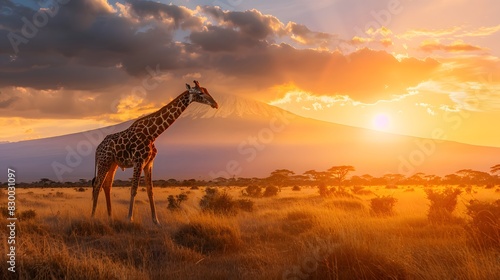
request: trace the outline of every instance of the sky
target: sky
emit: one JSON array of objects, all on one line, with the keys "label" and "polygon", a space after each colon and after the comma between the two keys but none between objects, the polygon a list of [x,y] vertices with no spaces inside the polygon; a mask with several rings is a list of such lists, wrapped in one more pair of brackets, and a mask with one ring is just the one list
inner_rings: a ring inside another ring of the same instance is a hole
[{"label": "sky", "polygon": [[500,117],[500,2],[491,0],[467,1],[463,0],[313,1],[298,0],[284,1],[217,0],[213,1],[160,1],[50,0],[34,1],[0,0],[0,125],[2,129],[0,142],[28,140],[78,132],[126,121],[153,111],[171,100],[183,91],[185,83],[197,79],[216,98],[218,94],[234,94],[248,97],[274,105],[305,117],[399,134],[431,138],[439,131],[444,139],[470,144],[500,147],[500,131],[497,124]]}]

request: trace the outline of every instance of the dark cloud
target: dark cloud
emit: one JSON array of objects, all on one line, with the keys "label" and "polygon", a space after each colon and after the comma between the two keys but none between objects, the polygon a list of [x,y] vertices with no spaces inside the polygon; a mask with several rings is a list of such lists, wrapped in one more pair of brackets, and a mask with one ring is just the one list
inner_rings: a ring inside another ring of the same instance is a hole
[{"label": "dark cloud", "polygon": [[256,10],[251,10],[242,12],[236,11],[222,11],[221,8],[212,6],[207,6],[202,8],[203,11],[213,17],[226,27],[238,29],[242,34],[255,39],[261,40],[282,32],[282,23],[275,16],[265,15]]},{"label": "dark cloud", "polygon": [[[131,94],[132,90],[149,74],[146,68],[159,68],[164,72],[168,71],[181,86],[184,82],[181,77],[190,73],[201,73],[207,83],[211,81],[217,89],[223,90],[237,82],[239,91],[252,92],[259,97],[266,97],[269,87],[292,82],[302,89],[317,94],[346,94],[356,100],[368,102],[389,98],[394,94],[405,93],[406,88],[427,79],[438,64],[432,60],[425,61],[409,59],[398,61],[391,54],[364,49],[347,56],[337,52],[320,51],[313,49],[299,49],[287,44],[276,44],[280,38],[290,42],[294,39],[304,45],[315,47],[325,47],[336,37],[330,34],[313,31],[303,25],[289,22],[285,27],[275,16],[265,15],[255,10],[241,12],[224,11],[217,7],[204,7],[197,11],[192,11],[187,8],[148,1],[130,1],[125,4],[126,14],[114,10],[102,0],[72,0],[61,6],[54,16],[48,16],[47,24],[37,29],[36,34],[18,45],[19,52],[15,52],[9,40],[9,34],[23,35],[24,18],[32,20],[34,15],[43,11],[16,4],[10,1],[0,0],[0,11],[4,11],[0,18],[0,46],[0,88],[9,88],[12,95],[8,98],[0,98],[0,105],[6,114],[25,114],[33,117],[50,115],[80,117],[108,113],[120,98]],[[155,102],[163,102],[169,94],[179,94],[183,88],[162,86],[149,93],[147,98]],[[37,89],[40,93],[30,90],[28,94],[16,96],[16,87]],[[184,29],[186,39],[179,41],[178,29]],[[206,17],[212,17],[212,23],[202,27]]]},{"label": "dark cloud", "polygon": [[130,0],[131,8],[136,15],[141,18],[145,18],[151,16],[160,21],[168,20],[167,21],[172,20],[172,28],[193,29],[202,27],[202,20],[195,16],[193,16],[191,11],[187,8],[174,5],[167,5],[160,3],[156,2],[146,1]]},{"label": "dark cloud", "polygon": [[229,28],[225,28],[217,26],[209,26],[204,30],[199,32],[195,31],[190,34],[189,38],[192,43],[196,45],[201,47],[203,50],[212,52],[225,51],[236,51],[241,48],[250,48],[254,47],[258,45],[263,45],[263,42],[259,40],[241,33],[233,29]]},{"label": "dark cloud", "polygon": [[315,32],[310,30],[307,26],[300,24],[295,23],[291,21],[287,26],[287,31],[291,33],[293,39],[298,42],[305,45],[318,45],[324,47],[326,47],[331,44],[335,37],[331,34],[326,33],[322,32]]}]

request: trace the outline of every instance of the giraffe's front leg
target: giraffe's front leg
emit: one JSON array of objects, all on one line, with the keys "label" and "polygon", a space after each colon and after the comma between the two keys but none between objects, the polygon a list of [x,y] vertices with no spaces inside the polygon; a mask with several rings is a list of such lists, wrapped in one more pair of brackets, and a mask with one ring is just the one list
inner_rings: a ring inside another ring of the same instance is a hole
[{"label": "giraffe's front leg", "polygon": [[145,178],[147,186],[147,191],[149,199],[153,223],[157,225],[160,225],[157,217],[154,199],[153,189],[152,176],[152,161],[146,165],[144,169]]},{"label": "giraffe's front leg", "polygon": [[133,220],[133,211],[135,199],[135,195],[136,196],[139,183],[141,174],[142,172],[143,166],[142,162],[138,162],[134,165],[134,169],[133,176],[131,190],[131,195],[128,218],[131,223]]}]

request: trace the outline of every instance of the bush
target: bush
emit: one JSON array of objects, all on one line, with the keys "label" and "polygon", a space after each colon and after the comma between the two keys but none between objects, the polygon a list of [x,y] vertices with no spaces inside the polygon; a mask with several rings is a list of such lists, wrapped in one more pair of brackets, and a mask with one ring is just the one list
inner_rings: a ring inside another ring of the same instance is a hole
[{"label": "bush", "polygon": [[321,197],[326,197],[330,195],[330,190],[324,185],[319,185],[318,188],[319,193]]},{"label": "bush", "polygon": [[200,188],[197,186],[191,186],[190,189],[193,190],[197,190]]},{"label": "bush", "polygon": [[331,196],[339,198],[356,198],[353,194],[349,193],[345,188],[339,187],[338,188],[334,187],[329,188],[323,185],[319,185],[321,186],[318,186],[320,196],[325,197],[329,197]]},{"label": "bush", "polygon": [[297,186],[293,186],[292,189],[292,191],[301,191],[301,188],[300,187],[296,185]]},{"label": "bush", "polygon": [[85,188],[81,187],[77,188],[74,189],[78,192],[84,192],[87,190]]},{"label": "bush", "polygon": [[251,186],[247,186],[243,192],[244,197],[245,196],[256,197],[261,197],[262,195],[262,188],[258,186],[254,185],[249,185]]},{"label": "bush", "polygon": [[203,211],[209,211],[218,214],[236,214],[238,210],[238,206],[232,197],[227,192],[219,193],[216,189],[210,188],[205,189],[205,194],[202,198],[200,202],[200,206]]},{"label": "bush", "polygon": [[36,216],[36,211],[31,209],[30,210],[22,211],[19,216],[19,219],[22,221],[31,220],[29,219],[34,219]]},{"label": "bush", "polygon": [[182,193],[178,195],[177,195],[174,197],[173,195],[169,195],[167,198],[168,204],[167,208],[172,211],[180,209],[182,207],[180,207],[182,202],[187,200],[188,198],[187,194],[186,193]]},{"label": "bush", "polygon": [[173,239],[177,244],[190,248],[203,254],[206,254],[214,252],[222,252],[233,251],[239,248],[241,244],[241,238],[238,231],[230,227],[222,225],[203,224],[198,222],[189,224],[183,226],[174,234]]},{"label": "bush", "polygon": [[252,200],[248,199],[240,199],[236,201],[238,208],[244,211],[251,212],[253,212],[254,208],[254,203]]},{"label": "bush", "polygon": [[467,206],[467,213],[471,218],[470,222],[465,227],[468,234],[468,242],[477,248],[493,248],[500,249],[500,200],[491,203],[476,201],[478,200],[472,200]]},{"label": "bush", "polygon": [[308,231],[313,228],[316,219],[314,215],[309,212],[303,211],[294,211],[288,213],[286,217],[282,226],[282,230],[293,235],[301,234],[302,233]]},{"label": "bush", "polygon": [[382,197],[378,197],[371,199],[370,204],[371,210],[372,215],[385,216],[393,215],[394,213],[393,208],[395,205],[397,201],[397,199],[391,196],[380,196]]},{"label": "bush", "polygon": [[276,196],[278,194],[279,190],[279,188],[274,186],[268,186],[267,188],[266,186],[265,192],[264,190],[263,196],[268,197],[272,196]]},{"label": "bush", "polygon": [[448,188],[442,191],[435,191],[431,189],[425,190],[427,197],[431,202],[428,214],[428,218],[430,222],[437,223],[444,223],[449,222],[454,220],[452,214],[456,207],[458,195],[461,195],[461,190],[457,188],[456,189]]}]

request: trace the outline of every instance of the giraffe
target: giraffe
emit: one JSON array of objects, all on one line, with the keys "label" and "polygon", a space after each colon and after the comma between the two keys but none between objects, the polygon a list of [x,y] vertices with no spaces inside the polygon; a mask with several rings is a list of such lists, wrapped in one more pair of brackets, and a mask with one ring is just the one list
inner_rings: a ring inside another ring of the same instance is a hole
[{"label": "giraffe", "polygon": [[155,112],[138,119],[126,130],[106,136],[96,149],[95,160],[95,176],[92,181],[93,189],[93,200],[92,217],[94,217],[96,209],[98,198],[101,189],[103,187],[106,199],[108,218],[111,219],[112,212],[111,208],[110,193],[116,170],[119,166],[123,171],[126,168],[133,168],[133,174],[128,218],[132,223],[133,219],[133,210],[141,173],[144,171],[145,180],[150,204],[152,219],[154,224],[159,225],[155,205],[153,193],[152,174],[153,162],[157,152],[154,142],[158,136],[164,132],[182,113],[192,102],[196,102],[209,105],[213,108],[218,109],[218,104],[210,95],[206,88],[200,87],[199,81],[194,80],[195,87],[186,84],[186,90],[171,102]]}]

